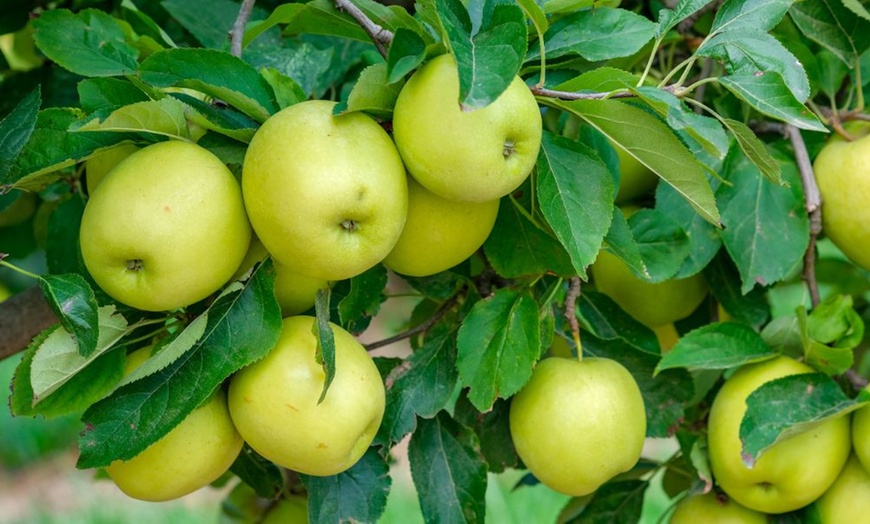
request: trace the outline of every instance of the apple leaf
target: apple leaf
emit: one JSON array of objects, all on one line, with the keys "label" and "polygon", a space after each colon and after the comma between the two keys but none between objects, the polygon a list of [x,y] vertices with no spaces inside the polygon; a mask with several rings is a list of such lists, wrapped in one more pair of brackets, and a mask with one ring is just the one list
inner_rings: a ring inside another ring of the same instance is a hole
[{"label": "apple leaf", "polygon": [[555,234],[569,254],[576,271],[582,278],[586,279],[586,267],[594,261],[609,227],[613,209],[612,202],[614,191],[613,180],[607,168],[591,148],[577,142],[545,132],[537,163],[537,194],[542,212]]},{"label": "apple leaf", "polygon": [[762,74],[741,72],[718,78],[719,83],[733,94],[763,114],[793,125],[798,128],[826,133],[827,129],[810,110],[797,99],[786,84],[782,75],[774,71],[769,71]]},{"label": "apple leaf", "polygon": [[860,344],[864,335],[864,324],[862,318],[854,309],[852,295],[834,294],[828,297],[808,314],[803,305],[797,308],[797,322],[803,347],[803,351],[806,362],[817,370],[830,375],[842,374],[854,364],[854,348]]},{"label": "apple leaf", "polygon": [[844,6],[843,2],[839,0],[817,0],[810,2],[798,2],[790,9],[789,14],[793,22],[807,38],[821,45],[836,55],[839,59],[850,67],[854,65],[858,57],[870,47],[870,21],[856,15]]},{"label": "apple leaf", "polygon": [[249,143],[259,125],[256,121],[241,113],[229,107],[221,105],[216,105],[206,102],[185,94],[174,94],[172,95],[194,110],[186,114],[191,122],[203,128],[245,143]]},{"label": "apple leaf", "polygon": [[679,0],[672,9],[662,9],[658,11],[658,23],[655,34],[656,40],[662,40],[663,36],[675,27],[681,22],[694,14],[710,3],[706,0]]},{"label": "apple leaf", "polygon": [[307,33],[311,34],[332,35],[365,42],[371,42],[363,28],[348,15],[338,10],[330,0],[315,0],[304,4],[298,3],[287,3],[277,6],[266,19],[261,22],[252,22],[246,29],[243,39],[243,45],[247,46],[255,39],[271,28],[279,24],[286,24],[285,33],[291,34]]},{"label": "apple leaf", "polygon": [[779,354],[768,346],[757,332],[745,324],[733,322],[720,322],[706,325],[683,335],[670,351],[666,353],[656,367],[655,374],[667,369],[685,368],[691,371],[706,369],[725,369],[744,364],[757,362],[775,357]]},{"label": "apple leaf", "polygon": [[659,343],[653,331],[626,313],[607,295],[594,291],[582,290],[581,294],[576,305],[576,315],[582,326],[602,340],[619,340],[643,352],[656,356],[660,354]]},{"label": "apple leaf", "polygon": [[95,118],[79,126],[75,125],[71,130],[79,132],[96,131],[135,132],[146,134],[151,134],[173,138],[189,139],[190,135],[187,122],[185,105],[180,101],[172,97],[165,97],[165,99],[134,103],[115,110],[104,119]]},{"label": "apple leaf", "polygon": [[149,100],[148,96],[144,93],[131,82],[125,79],[107,77],[109,78],[96,78],[84,79],[76,85],[81,108],[89,113],[101,110],[113,110],[126,105]]},{"label": "apple leaf", "polygon": [[6,180],[12,168],[13,162],[24,148],[35,128],[39,109],[41,102],[41,92],[38,86],[20,101],[9,114],[0,121],[0,186],[13,182]]},{"label": "apple leaf", "polygon": [[[361,72],[359,78],[349,94],[347,102],[347,111],[363,111],[381,120],[387,120],[391,118],[394,105],[404,83],[397,81],[390,83],[387,79],[387,67],[385,63],[379,63],[367,67]],[[337,111],[341,104],[336,105]]]},{"label": "apple leaf", "polygon": [[771,315],[769,304],[762,288],[753,288],[750,292],[745,294],[741,291],[739,273],[734,263],[724,250],[718,253],[708,265],[704,268],[703,275],[712,293],[724,310],[736,320],[743,322],[757,329],[766,324]]},{"label": "apple leaf", "polygon": [[489,472],[500,473],[509,468],[517,468],[520,462],[510,435],[509,422],[509,401],[501,399],[497,400],[491,409],[485,413],[481,413],[470,403],[466,394],[467,390],[462,390],[454,408],[454,417],[456,421],[474,431],[480,442],[481,452],[487,463]]},{"label": "apple leaf", "polygon": [[245,445],[239,455],[231,466],[230,471],[236,475],[261,498],[268,499],[275,499],[285,489],[285,481],[283,471],[280,467],[256,453],[250,446]]},{"label": "apple leaf", "polygon": [[[233,24],[238,14],[239,6],[229,0],[163,0],[160,5],[204,47],[214,49],[225,50],[229,49],[229,43],[228,32],[232,30]],[[266,13],[262,10],[255,7],[251,15],[251,20],[254,21],[265,18]]]},{"label": "apple leaf", "polygon": [[783,185],[782,174],[780,164],[770,154],[767,150],[765,145],[755,134],[750,128],[743,123],[732,119],[723,119],[723,123],[733,135],[737,144],[743,153],[760,171],[763,176],[775,184]]},{"label": "apple leaf", "polygon": [[349,291],[338,303],[337,309],[341,326],[351,332],[356,332],[355,325],[359,324],[361,318],[365,318],[364,326],[368,326],[368,320],[376,315],[385,299],[384,291],[388,281],[387,270],[383,265],[379,264],[366,271],[349,279]]},{"label": "apple leaf", "polygon": [[308,491],[309,509],[309,521],[313,524],[352,522],[377,522],[385,509],[392,482],[389,472],[389,466],[375,448],[371,447],[356,464],[349,469],[336,475],[322,477],[307,475],[299,475]]},{"label": "apple leaf", "polygon": [[416,427],[417,416],[432,417],[447,404],[454,392],[456,381],[456,345],[454,332],[443,330],[428,337],[425,342],[399,365],[392,369],[385,379],[386,397],[386,409],[376,442],[388,445],[399,441]]},{"label": "apple leaf", "polygon": [[726,0],[717,11],[710,33],[715,34],[727,31],[735,31],[745,29],[752,29],[758,31],[769,31],[778,24],[795,1],[796,0]]},{"label": "apple leaf", "polygon": [[45,275],[39,279],[39,285],[49,305],[57,316],[67,333],[71,336],[80,356],[84,358],[90,357],[97,349],[100,327],[98,321],[98,305],[93,291],[87,281],[80,275],[73,273],[61,275]]},{"label": "apple leaf", "polygon": [[484,523],[485,507],[485,497],[487,484],[486,465],[479,453],[476,436],[467,428],[459,424],[443,411],[431,419],[421,419],[409,443],[408,454],[412,476],[417,492],[423,516],[425,522],[457,522]]},{"label": "apple leaf", "polygon": [[482,18],[479,25],[475,25],[461,0],[436,0],[436,8],[457,66],[459,77],[459,102],[466,111],[485,107],[494,101],[515,79],[526,53],[527,41],[527,25],[522,9],[516,5],[499,3],[495,0],[485,0],[483,7]]},{"label": "apple leaf", "polygon": [[723,175],[729,183],[720,185],[717,195],[722,212],[722,219],[725,229],[720,232],[725,246],[738,268],[742,281],[742,293],[747,293],[757,284],[765,286],[786,278],[801,261],[809,240],[809,223],[801,190],[799,175],[793,161],[781,160],[783,179],[790,187],[777,186],[762,177],[757,167],[735,149],[728,157]]},{"label": "apple leaf", "polygon": [[[80,226],[85,204],[80,192],[57,204],[48,218],[46,237],[46,260],[49,273],[54,274],[76,273],[90,279],[82,258],[79,237]],[[96,302],[103,302],[104,293],[94,282],[87,280],[92,284],[91,288],[93,293],[98,297]]]},{"label": "apple leaf", "polygon": [[483,246],[487,259],[499,275],[508,278],[514,278],[551,272],[566,277],[572,276],[575,272],[568,254],[560,243],[531,219],[528,211],[512,198],[508,197],[501,201],[496,221],[492,231]]},{"label": "apple leaf", "polygon": [[631,270],[636,275],[642,275],[642,278],[649,280],[650,276],[642,258],[638,244],[635,240],[631,229],[624,215],[618,207],[614,207],[613,210],[610,228],[605,238],[606,246],[609,250],[623,261]]},{"label": "apple leaf", "polygon": [[258,267],[242,289],[223,294],[212,303],[208,310],[208,321],[203,335],[194,346],[165,368],[116,390],[112,395],[92,405],[83,415],[86,428],[79,440],[80,455],[77,468],[102,467],[117,459],[128,460],[161,438],[206,400],[223,381],[239,369],[262,358],[274,347],[281,330],[280,309],[274,296],[274,268],[267,262]]},{"label": "apple leaf", "polygon": [[[706,267],[719,251],[722,244],[718,229],[698,215],[686,200],[681,197],[669,184],[659,184],[655,193],[656,211],[666,214],[677,223],[681,225],[688,239],[688,253],[673,278],[684,278],[694,275]],[[714,190],[719,186],[719,180],[711,178],[709,182]]]},{"label": "apple leaf", "polygon": [[76,14],[64,9],[54,9],[43,12],[31,22],[35,30],[34,37],[37,46],[49,59],[68,70],[79,75],[93,77],[131,75],[137,68],[138,49],[127,41],[124,29],[119,22],[108,14],[95,9],[86,9]]},{"label": "apple leaf", "polygon": [[580,514],[573,518],[564,522],[567,524],[603,524],[640,522],[642,510],[644,505],[644,494],[650,482],[643,480],[620,480],[609,482],[600,487],[592,496],[591,500],[585,506]]},{"label": "apple leaf", "polygon": [[640,209],[627,219],[646,271],[636,276],[652,282],[661,282],[672,278],[684,263],[690,252],[690,241],[680,223],[666,213],[653,209]]},{"label": "apple leaf", "polygon": [[747,409],[741,422],[739,436],[742,443],[742,458],[747,467],[752,467],[761,455],[771,446],[783,440],[809,430],[824,422],[847,414],[870,402],[870,394],[863,392],[855,399],[848,398],[838,384],[830,377],[822,373],[807,373],[784,377],[765,383],[750,394],[746,400]]},{"label": "apple leaf", "polygon": [[400,28],[396,30],[388,52],[386,65],[387,69],[387,77],[386,81],[391,84],[397,82],[419,66],[425,60],[426,54],[426,44],[421,36],[415,32],[404,28]]},{"label": "apple leaf", "polygon": [[498,397],[507,398],[519,391],[531,376],[533,367],[540,354],[540,326],[538,318],[538,305],[530,293],[501,287],[489,297],[476,303],[462,323],[457,336],[457,367],[461,384],[470,388],[469,399],[480,411],[487,411]]},{"label": "apple leaf", "polygon": [[278,109],[270,87],[253,66],[228,53],[214,50],[185,48],[175,48],[154,53],[144,60],[137,71],[138,78],[146,83],[159,88],[174,87],[184,87],[194,89],[225,102],[260,122],[264,121]]},{"label": "apple leaf", "polygon": [[274,67],[266,67],[260,69],[261,75],[269,85],[274,93],[277,104],[279,109],[283,109],[292,105],[304,101],[308,98],[300,85],[292,78],[286,75]]},{"label": "apple leaf", "polygon": [[[544,37],[544,48],[548,59],[572,55],[578,55],[591,62],[601,61],[634,55],[654,36],[656,25],[648,19],[625,9],[602,7],[590,10],[581,10],[559,19],[551,25]],[[532,60],[540,57],[540,44],[536,43],[530,49],[526,59]]]},{"label": "apple leaf", "polygon": [[334,333],[330,324],[330,300],[331,292],[330,288],[317,290],[315,302],[316,321],[312,327],[313,333],[317,341],[316,350],[316,358],[323,368],[325,375],[323,388],[318,403],[319,404],[324,400],[335,375],[335,348]]}]

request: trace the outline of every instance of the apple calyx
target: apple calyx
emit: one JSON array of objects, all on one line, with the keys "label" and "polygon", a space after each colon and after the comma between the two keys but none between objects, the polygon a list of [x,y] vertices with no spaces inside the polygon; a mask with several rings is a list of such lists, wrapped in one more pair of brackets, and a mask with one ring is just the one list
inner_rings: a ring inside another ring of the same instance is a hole
[{"label": "apple calyx", "polygon": [[513,154],[516,152],[515,145],[515,141],[511,140],[506,140],[503,146],[503,155],[505,159],[509,158]]},{"label": "apple calyx", "polygon": [[144,264],[141,259],[131,259],[126,262],[126,269],[129,271],[138,272],[143,268]]},{"label": "apple calyx", "polygon": [[359,225],[356,220],[350,219],[345,219],[339,224],[343,229],[348,232],[353,232],[359,230]]}]

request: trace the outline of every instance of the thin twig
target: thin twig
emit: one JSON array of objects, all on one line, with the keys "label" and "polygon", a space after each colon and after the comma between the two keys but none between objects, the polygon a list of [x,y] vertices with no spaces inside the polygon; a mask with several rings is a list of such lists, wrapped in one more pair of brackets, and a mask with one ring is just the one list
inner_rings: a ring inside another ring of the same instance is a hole
[{"label": "thin twig", "polygon": [[868,386],[868,379],[864,377],[854,369],[849,369],[844,372],[843,376],[849,381],[856,390],[862,390]]},{"label": "thin twig", "polygon": [[565,303],[565,318],[569,325],[575,345],[578,359],[582,359],[582,349],[580,337],[580,329],[579,322],[576,316],[576,302],[580,295],[581,291],[581,281],[579,277],[575,275],[570,281]]},{"label": "thin twig", "polygon": [[254,4],[256,0],[243,0],[237,17],[230,32],[231,50],[231,54],[237,57],[241,57],[242,53],[242,44],[245,28],[250,18]]},{"label": "thin twig", "polygon": [[[533,95],[570,101],[575,100],[595,100],[621,98],[633,98],[638,95],[630,91],[598,92],[575,92],[554,90],[535,86],[531,86],[530,89]],[[668,85],[662,89],[678,96],[682,96],[683,92],[678,85]]]},{"label": "thin twig", "polygon": [[435,313],[429,318],[417,325],[405,331],[390,337],[364,345],[367,351],[371,351],[412,337],[418,334],[426,331],[441,319],[455,304],[457,300],[457,296],[455,296],[443,303]]},{"label": "thin twig", "polygon": [[349,0],[334,0],[336,7],[348,13],[366,32],[382,56],[387,57],[387,48],[393,40],[393,33],[377,24],[370,19],[356,6]]}]

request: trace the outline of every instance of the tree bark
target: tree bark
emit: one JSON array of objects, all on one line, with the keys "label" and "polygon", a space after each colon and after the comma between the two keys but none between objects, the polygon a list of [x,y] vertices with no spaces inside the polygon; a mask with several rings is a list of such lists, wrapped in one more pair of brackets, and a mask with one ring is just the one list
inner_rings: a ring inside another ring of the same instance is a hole
[{"label": "tree bark", "polygon": [[32,287],[11,297],[0,304],[0,361],[23,350],[38,333],[58,322],[57,318],[38,287]]}]

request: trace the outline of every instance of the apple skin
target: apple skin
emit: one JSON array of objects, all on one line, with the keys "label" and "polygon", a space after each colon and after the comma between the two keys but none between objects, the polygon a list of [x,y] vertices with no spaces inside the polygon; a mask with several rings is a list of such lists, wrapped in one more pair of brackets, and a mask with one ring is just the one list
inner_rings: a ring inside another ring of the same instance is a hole
[{"label": "apple skin", "polygon": [[329,287],[329,281],[309,277],[296,273],[276,262],[275,264],[276,276],[274,285],[276,298],[281,308],[282,314],[285,317],[301,314],[315,305],[317,291]]},{"label": "apple skin", "polygon": [[379,263],[392,249],[399,237],[407,215],[408,203],[406,174],[399,155],[389,136],[373,119],[359,112],[333,116],[334,102],[312,100],[293,105],[275,114],[260,127],[251,141],[245,157],[242,184],[246,207],[255,232],[274,259],[293,272],[322,280],[342,280],[359,274]]},{"label": "apple skin", "polygon": [[336,349],[334,378],[323,402],[318,403],[325,379],[323,368],[315,359],[317,341],[313,332],[315,319],[307,315],[284,318],[282,333],[275,348],[263,359],[237,372],[229,382],[229,407],[234,423],[248,444],[262,456],[281,466],[305,474],[320,476],[334,475],[351,467],[361,458],[377,433],[385,409],[385,388],[376,366],[362,345],[349,332],[332,324]]},{"label": "apple skin", "polygon": [[744,507],[725,496],[721,496],[712,490],[710,493],[691,495],[683,499],[677,504],[668,523],[673,524],[766,524],[768,520],[767,515]]},{"label": "apple skin", "polygon": [[834,482],[846,461],[851,448],[850,423],[848,415],[829,420],[807,431],[775,444],[761,455],[751,470],[741,460],[742,446],[739,437],[739,428],[746,409],[746,398],[757,388],[769,381],[786,376],[814,372],[809,366],[788,357],[781,356],[773,359],[741,367],[725,383],[718,393],[712,405],[708,421],[708,445],[710,465],[717,484],[732,498],[746,507],[766,513],[780,514],[806,506],[824,493]]},{"label": "apple skin", "polygon": [[820,152],[814,162],[814,172],[822,199],[823,231],[840,250],[853,262],[866,270],[870,270],[870,250],[865,249],[870,242],[870,191],[870,179],[864,175],[870,168],[870,122],[850,122],[845,129],[857,139],[850,143],[835,133]]},{"label": "apple skin", "polygon": [[614,145],[620,164],[620,179],[617,193],[615,201],[616,204],[623,204],[650,193],[655,189],[658,181],[658,176],[652,171],[618,145]]},{"label": "apple skin", "polygon": [[432,59],[415,72],[402,89],[395,104],[393,116],[394,139],[408,170],[414,178],[430,191],[450,200],[482,202],[495,200],[513,191],[524,181],[536,163],[541,141],[542,127],[540,110],[534,97],[521,78],[516,77],[505,91],[487,107],[465,112],[459,103],[459,79],[455,61],[451,55],[445,54]]},{"label": "apple skin", "polygon": [[260,524],[308,524],[308,501],[307,497],[296,495],[291,495],[281,499],[267,514]]},{"label": "apple skin", "polygon": [[188,415],[182,422],[161,439],[128,461],[115,461],[106,468],[108,475],[123,492],[133,498],[149,501],[166,501],[181,497],[204,487],[216,480],[227,471],[237,457],[243,446],[243,440],[232,423],[227,406],[226,394],[219,388],[211,399]]},{"label": "apple skin", "polygon": [[407,220],[397,243],[383,261],[385,266],[400,274],[418,277],[430,276],[455,266],[475,253],[483,244],[489,235],[495,223],[499,207],[499,199],[483,202],[461,202],[443,198],[433,193],[411,178],[408,182],[409,204]]},{"label": "apple skin", "polygon": [[9,205],[0,211],[0,228],[18,225],[29,219],[36,212],[38,198],[36,194],[21,190],[2,196],[5,198],[10,198],[14,197],[14,201]]},{"label": "apple skin", "polygon": [[833,485],[812,505],[820,524],[833,524],[866,522],[870,513],[870,475],[853,453],[849,458]]},{"label": "apple skin", "polygon": [[[855,453],[858,459],[867,471],[870,472],[870,405],[865,405],[853,413],[852,418],[852,440]],[[870,385],[865,390],[870,393]]]},{"label": "apple skin", "polygon": [[98,285],[115,300],[141,310],[160,311],[183,307],[203,299],[216,291],[231,278],[246,254],[251,236],[251,228],[246,216],[240,188],[229,169],[211,152],[194,144],[169,140],[143,148],[120,163],[92,194],[86,205],[81,224],[80,241],[83,259],[88,270]]},{"label": "apple skin", "polygon": [[97,187],[113,168],[140,148],[133,144],[125,143],[110,148],[100,152],[92,156],[85,162],[86,180],[86,186],[89,195],[93,193]]},{"label": "apple skin", "polygon": [[527,385],[511,400],[509,420],[510,432],[518,454],[531,473],[543,483],[556,491],[573,496],[582,496],[593,492],[613,477],[631,469],[639,460],[646,434],[646,415],[642,395],[632,375],[620,364],[613,360],[587,357],[581,360],[550,357],[539,361]]}]

